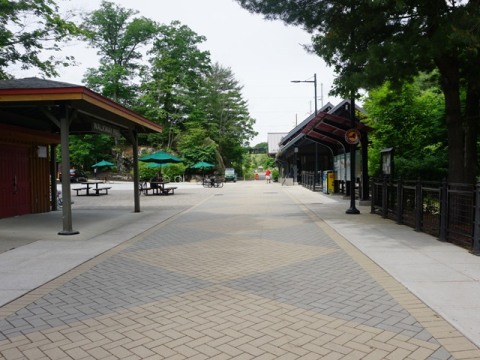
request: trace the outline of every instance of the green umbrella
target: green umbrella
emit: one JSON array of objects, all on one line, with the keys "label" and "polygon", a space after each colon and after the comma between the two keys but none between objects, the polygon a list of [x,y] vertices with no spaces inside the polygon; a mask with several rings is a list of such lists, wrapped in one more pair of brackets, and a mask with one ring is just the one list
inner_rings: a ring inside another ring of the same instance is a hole
[{"label": "green umbrella", "polygon": [[94,167],[105,167],[114,166],[114,164],[110,162],[103,160],[91,166]]},{"label": "green umbrella", "polygon": [[154,168],[163,167],[169,164],[167,163],[157,163],[152,162],[148,163],[147,167],[150,168]]},{"label": "green umbrella", "polygon": [[205,177],[205,169],[210,168],[216,167],[214,166],[216,165],[207,162],[201,161],[202,162],[198,162],[192,166],[190,167],[196,169],[201,169],[202,171],[202,177]]},{"label": "green umbrella", "polygon": [[191,167],[191,168],[198,169],[202,169],[215,167],[215,165],[207,162],[201,161],[202,162],[198,162]]},{"label": "green umbrella", "polygon": [[179,158],[164,151],[158,151],[158,152],[148,155],[141,157],[139,160],[143,162],[158,163],[158,164],[177,163],[182,162],[183,160]]}]

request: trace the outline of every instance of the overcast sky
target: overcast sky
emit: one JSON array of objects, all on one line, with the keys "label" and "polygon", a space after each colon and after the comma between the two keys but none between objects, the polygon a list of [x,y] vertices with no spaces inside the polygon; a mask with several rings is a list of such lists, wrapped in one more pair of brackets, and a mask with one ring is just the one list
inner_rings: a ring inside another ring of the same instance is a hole
[{"label": "overcast sky", "polygon": [[[260,134],[251,142],[252,145],[267,141],[267,132],[287,132],[314,111],[314,83],[292,83],[291,80],[306,80],[313,81],[313,74],[317,74],[318,107],[321,108],[323,90],[323,103],[332,102],[335,106],[340,100],[328,96],[334,77],[333,71],[317,56],[306,52],[301,45],[310,43],[310,35],[300,28],[286,26],[280,21],[267,21],[260,15],[252,14],[245,10],[233,0],[113,0],[123,8],[139,10],[139,14],[161,23],[170,24],[174,19],[179,21],[207,39],[202,50],[208,50],[211,54],[211,60],[231,69],[236,78],[243,87],[243,98],[248,101],[250,115],[256,120],[255,130]],[[86,68],[98,66],[97,58],[94,50],[86,50],[79,45],[63,48],[72,53],[80,64],[80,68],[69,68],[61,73],[61,77],[55,80],[81,84],[81,80]],[[62,8],[74,8],[91,11],[99,8],[101,0],[56,0]]]}]

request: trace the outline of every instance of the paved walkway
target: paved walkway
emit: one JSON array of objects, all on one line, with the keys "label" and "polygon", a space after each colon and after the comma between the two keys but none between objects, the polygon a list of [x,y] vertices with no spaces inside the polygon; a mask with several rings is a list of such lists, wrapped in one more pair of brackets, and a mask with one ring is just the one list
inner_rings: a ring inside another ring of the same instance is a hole
[{"label": "paved walkway", "polygon": [[[344,215],[348,202],[303,189],[259,182],[239,182],[220,189],[180,187],[173,197],[142,197],[142,214],[131,214],[130,191],[112,189],[111,195],[96,198],[74,197],[74,222],[81,234],[74,237],[58,237],[60,213],[0,220],[0,239],[25,245],[0,254],[0,296],[5,304],[0,310],[0,358],[11,359],[407,359],[480,359],[477,305],[471,307],[461,300],[473,294],[467,285],[478,290],[480,259],[456,247],[368,213],[368,208],[360,207],[361,215]],[[21,222],[26,219],[37,221],[33,233]],[[470,315],[470,322],[452,314]]]}]

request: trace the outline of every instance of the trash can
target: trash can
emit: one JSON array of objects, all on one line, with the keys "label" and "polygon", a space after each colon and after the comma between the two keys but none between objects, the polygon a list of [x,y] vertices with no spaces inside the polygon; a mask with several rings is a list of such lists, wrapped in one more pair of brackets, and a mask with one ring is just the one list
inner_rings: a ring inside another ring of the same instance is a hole
[{"label": "trash can", "polygon": [[322,174],[322,192],[327,194],[334,193],[334,171],[332,170],[324,170]]}]

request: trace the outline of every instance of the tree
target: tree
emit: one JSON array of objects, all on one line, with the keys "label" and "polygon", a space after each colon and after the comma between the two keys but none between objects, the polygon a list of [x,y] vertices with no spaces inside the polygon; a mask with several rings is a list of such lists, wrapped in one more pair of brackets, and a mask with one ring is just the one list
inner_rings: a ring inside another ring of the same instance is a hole
[{"label": "tree", "polygon": [[141,62],[142,56],[141,48],[145,46],[157,35],[158,27],[155,22],[143,17],[133,17],[139,12],[130,9],[126,9],[108,1],[102,1],[100,9],[94,11],[87,15],[82,26],[86,32],[86,38],[91,47],[97,48],[100,56],[100,66],[96,69],[90,68],[83,79],[89,87],[109,98],[124,105],[133,105],[136,94],[136,88],[135,81],[142,66]]},{"label": "tree", "polygon": [[52,55],[45,59],[41,59],[45,52],[57,52],[61,50],[60,43],[67,40],[71,37],[79,34],[79,29],[71,22],[62,19],[58,12],[58,8],[55,2],[51,0],[2,0],[0,15],[0,79],[6,79],[11,77],[8,72],[8,67],[14,65],[20,65],[21,69],[38,68],[41,73],[49,77],[58,75],[56,70],[57,66],[68,66],[74,63],[74,57],[68,56],[59,59]]},{"label": "tree", "polygon": [[444,121],[444,101],[438,84],[432,81],[435,75],[426,76],[422,74],[411,83],[405,83],[399,91],[388,84],[371,91],[363,106],[369,115],[364,121],[375,130],[368,135],[371,146],[369,153],[369,169],[370,175],[380,175],[380,153],[382,149],[393,147],[395,152],[395,176],[409,179],[440,180],[447,175],[447,140],[446,127]]},{"label": "tree", "polygon": [[187,124],[187,130],[179,139],[177,146],[178,151],[182,154],[182,157],[187,166],[191,166],[196,163],[202,161],[208,162],[216,164],[219,156],[218,145],[209,137],[207,129],[191,122],[190,126]]},{"label": "tree", "polygon": [[250,140],[258,134],[252,129],[255,121],[249,114],[247,103],[243,98],[241,93],[242,89],[230,68],[224,68],[217,63],[212,66],[212,70],[207,80],[207,88],[205,102],[206,107],[205,112],[207,115],[205,126],[207,126],[211,137],[219,146],[219,150],[223,157],[223,161],[227,167],[238,166],[242,162],[243,154],[248,146]]},{"label": "tree", "polygon": [[335,93],[348,97],[352,89],[372,89],[388,81],[394,86],[411,79],[419,73],[437,70],[445,102],[445,118],[448,134],[449,181],[473,183],[478,170],[475,166],[477,155],[476,147],[480,114],[480,74],[478,67],[480,56],[480,5],[478,0],[457,1],[453,0],[385,0],[381,1],[299,0],[236,0],[244,7],[252,11],[263,13],[270,19],[281,19],[287,23],[301,26],[312,33],[312,50],[324,59],[339,75],[335,84]]},{"label": "tree", "polygon": [[[160,137],[159,146],[172,147],[176,135],[184,129],[183,124],[195,110],[196,105],[204,88],[204,80],[210,69],[210,52],[200,50],[199,45],[205,41],[205,37],[198,35],[187,26],[175,21],[168,25],[161,25],[151,50],[148,52],[150,67],[143,72],[142,94],[139,105],[138,110],[150,119],[164,126],[164,132]],[[155,141],[154,136],[149,136],[150,141]]]},{"label": "tree", "polygon": [[[70,153],[70,159],[72,164],[81,168],[89,172],[91,171],[90,166],[104,159],[109,161],[112,160],[112,148],[114,145],[114,140],[112,137],[104,135],[93,135],[87,134],[85,135],[72,135],[69,137]],[[57,147],[57,159],[61,159],[61,149]]]}]

